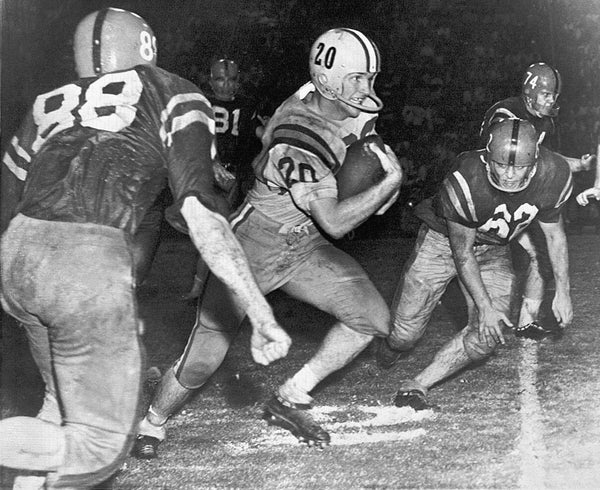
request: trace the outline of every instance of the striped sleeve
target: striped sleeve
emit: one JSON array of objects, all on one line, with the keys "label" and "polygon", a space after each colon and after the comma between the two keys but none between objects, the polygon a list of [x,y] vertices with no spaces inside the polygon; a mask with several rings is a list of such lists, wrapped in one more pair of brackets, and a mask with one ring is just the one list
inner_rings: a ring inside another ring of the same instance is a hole
[{"label": "striped sleeve", "polygon": [[334,173],[338,170],[341,164],[336,154],[326,140],[315,131],[305,126],[298,124],[281,124],[274,129],[270,148],[282,144],[297,148],[313,154],[320,160]]},{"label": "striped sleeve", "polygon": [[[215,123],[211,104],[205,96],[198,92],[184,93],[178,94],[171,98],[161,115],[161,122],[160,133],[163,143],[167,148],[172,146],[174,135],[187,128],[194,123],[199,123],[206,127],[209,133],[214,137],[215,135]],[[213,144],[211,150],[211,157],[215,159],[216,153],[216,144]]]},{"label": "striped sleeve", "polygon": [[441,211],[444,218],[457,222],[466,226],[473,227],[477,226],[479,220],[476,210],[471,189],[464,177],[459,171],[455,171],[445,179],[440,190],[439,201],[441,205]]}]

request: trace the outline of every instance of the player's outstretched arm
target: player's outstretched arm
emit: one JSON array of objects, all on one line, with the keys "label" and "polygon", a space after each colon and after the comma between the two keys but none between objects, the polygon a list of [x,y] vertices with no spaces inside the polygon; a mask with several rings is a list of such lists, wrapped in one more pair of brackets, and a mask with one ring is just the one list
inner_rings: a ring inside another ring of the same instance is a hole
[{"label": "player's outstretched arm", "polygon": [[292,340],[275,320],[272,310],[255,281],[242,248],[233,233],[226,219],[203,206],[197,198],[190,196],[185,199],[180,212],[187,223],[191,239],[212,272],[228,286],[241,302],[253,326],[251,345],[252,356],[257,363],[265,365],[287,355]]},{"label": "player's outstretched arm", "polygon": [[592,198],[598,200],[600,199],[600,141],[597,147],[597,152],[595,157],[596,161],[595,170],[595,179],[593,187],[585,190],[576,197],[578,204],[585,206],[589,203],[589,199]]},{"label": "player's outstretched arm", "polygon": [[555,283],[555,294],[552,305],[553,313],[559,325],[563,328],[568,327],[572,321],[573,317],[573,311],[570,293],[569,264],[567,239],[564,229],[562,216],[557,223],[545,223],[540,221],[540,226],[545,236],[554,277]]},{"label": "player's outstretched arm", "polygon": [[480,269],[473,251],[476,233],[476,229],[467,227],[452,221],[446,220],[448,227],[450,245],[459,276],[463,284],[471,295],[478,309],[478,320],[479,338],[481,342],[485,342],[488,346],[492,347],[499,343],[504,344],[503,325],[512,327],[512,323],[504,313],[495,308],[483,282]]}]

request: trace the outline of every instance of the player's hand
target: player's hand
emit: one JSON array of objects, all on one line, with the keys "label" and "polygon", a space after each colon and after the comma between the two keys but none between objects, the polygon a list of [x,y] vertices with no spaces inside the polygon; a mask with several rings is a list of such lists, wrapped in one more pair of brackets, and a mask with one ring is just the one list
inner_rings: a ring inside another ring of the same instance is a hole
[{"label": "player's hand", "polygon": [[583,170],[590,170],[591,167],[596,157],[595,155],[591,154],[585,154],[581,156],[580,161],[580,169]]},{"label": "player's hand", "polygon": [[552,304],[552,310],[555,317],[558,323],[561,328],[567,328],[571,324],[573,317],[573,311],[571,299],[569,294],[564,294],[557,290],[554,297]]},{"label": "player's hand", "polygon": [[218,162],[213,162],[213,169],[217,185],[226,191],[229,191],[232,187],[235,181],[235,177],[232,173],[225,169],[223,165]]},{"label": "player's hand", "polygon": [[594,198],[592,199],[600,200],[600,188],[596,187],[592,187],[587,189],[579,194],[576,198],[577,203],[583,206],[585,206],[589,203],[589,199]]},{"label": "player's hand", "polygon": [[291,339],[288,335],[279,325],[275,320],[271,322],[263,323],[258,326],[253,326],[251,338],[251,353],[253,358],[257,363],[265,366],[276,360],[286,356],[291,345]]},{"label": "player's hand", "polygon": [[382,167],[386,174],[386,178],[392,179],[399,187],[403,177],[403,170],[397,157],[388,145],[385,145],[385,152],[381,150],[377,144],[372,141],[369,145],[369,149],[375,153],[379,159]]},{"label": "player's hand", "polygon": [[493,347],[499,344],[505,344],[505,339],[502,332],[504,325],[512,328],[513,325],[505,314],[492,307],[487,308],[483,308],[479,310],[479,321],[478,330],[480,342],[485,342],[488,347]]}]

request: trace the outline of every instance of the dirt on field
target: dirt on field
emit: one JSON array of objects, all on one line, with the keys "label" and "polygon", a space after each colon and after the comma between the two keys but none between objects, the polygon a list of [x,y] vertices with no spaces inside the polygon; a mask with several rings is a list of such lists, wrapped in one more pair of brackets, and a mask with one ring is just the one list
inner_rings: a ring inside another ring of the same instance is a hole
[{"label": "dirt on field", "polygon": [[[465,322],[465,306],[457,287],[452,285],[435,312],[429,328],[414,350],[391,371],[379,370],[370,347],[349,366],[321,384],[314,393],[316,403],[314,415],[331,433],[332,445],[322,451],[306,447],[282,429],[270,426],[262,419],[262,405],[279,383],[299,369],[315,350],[334,319],[277,291],[269,296],[278,318],[294,340],[289,357],[265,368],[252,362],[249,352],[249,327],[246,323],[219,371],[169,424],[168,439],[161,445],[159,460],[141,461],[129,458],[119,474],[102,488],[127,489],[266,489],[531,488],[600,488],[600,366],[597,349],[600,345],[599,304],[600,276],[599,235],[589,233],[569,236],[574,323],[561,339],[534,342],[507,335],[509,342],[488,361],[457,374],[431,391],[431,399],[440,408],[420,412],[392,406],[398,380],[415,375]],[[148,378],[146,384],[146,403],[156,386],[158,371],[163,372],[181,353],[194,322],[195,305],[180,299],[191,285],[196,256],[190,241],[177,234],[164,239],[149,279],[139,290],[140,308],[147,327]],[[34,413],[39,405],[41,384],[29,361],[24,358],[24,342],[18,330],[8,327],[3,337],[2,383],[2,415]],[[390,301],[413,241],[412,237],[345,240],[339,244],[362,263],[386,299]],[[5,470],[0,478],[3,488],[10,488],[12,472]]]}]

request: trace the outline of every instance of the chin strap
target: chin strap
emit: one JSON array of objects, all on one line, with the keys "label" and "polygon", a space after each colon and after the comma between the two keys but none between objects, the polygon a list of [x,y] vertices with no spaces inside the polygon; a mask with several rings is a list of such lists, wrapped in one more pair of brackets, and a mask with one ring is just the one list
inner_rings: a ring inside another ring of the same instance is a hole
[{"label": "chin strap", "polygon": [[383,102],[373,93],[369,94],[367,97],[375,103],[375,107],[370,107],[360,104],[352,102],[351,100],[344,97],[341,94],[335,93],[335,98],[348,105],[352,107],[360,110],[366,112],[373,113],[381,111],[383,107]]}]

